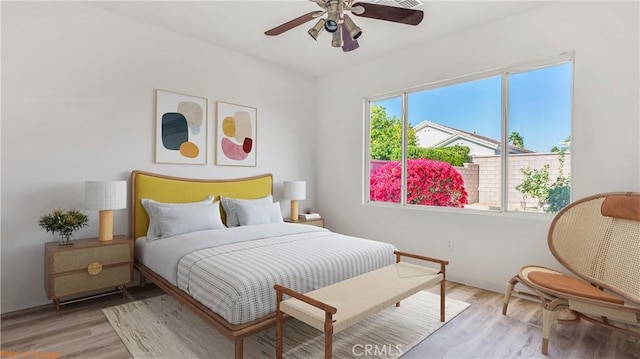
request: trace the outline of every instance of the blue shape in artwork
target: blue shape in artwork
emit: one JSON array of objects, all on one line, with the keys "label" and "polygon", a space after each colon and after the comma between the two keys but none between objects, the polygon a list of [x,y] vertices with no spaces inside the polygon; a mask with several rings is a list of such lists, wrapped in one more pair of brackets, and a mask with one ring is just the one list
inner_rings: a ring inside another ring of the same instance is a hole
[{"label": "blue shape in artwork", "polygon": [[200,133],[200,127],[194,126],[192,126],[191,129],[192,134],[196,135]]},{"label": "blue shape in artwork", "polygon": [[164,113],[162,116],[162,130],[161,128],[162,143],[165,148],[169,150],[179,150],[181,145],[188,140],[188,127],[186,118],[181,113]]}]

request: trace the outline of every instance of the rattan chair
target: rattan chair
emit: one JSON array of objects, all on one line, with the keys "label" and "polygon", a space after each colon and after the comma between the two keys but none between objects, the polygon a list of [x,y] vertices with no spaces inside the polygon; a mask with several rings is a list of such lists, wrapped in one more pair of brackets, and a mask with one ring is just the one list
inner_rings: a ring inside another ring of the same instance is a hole
[{"label": "rattan chair", "polygon": [[551,224],[548,236],[548,245],[554,257],[576,277],[566,275],[553,269],[532,265],[522,267],[518,274],[510,279],[505,292],[502,314],[506,315],[508,303],[516,285],[521,284],[529,288],[535,295],[527,292],[515,291],[519,294],[539,298],[543,307],[543,332],[542,353],[547,355],[550,331],[558,310],[569,308],[577,321],[581,318],[640,338],[640,193],[619,193],[599,194],[573,202],[557,214]]}]

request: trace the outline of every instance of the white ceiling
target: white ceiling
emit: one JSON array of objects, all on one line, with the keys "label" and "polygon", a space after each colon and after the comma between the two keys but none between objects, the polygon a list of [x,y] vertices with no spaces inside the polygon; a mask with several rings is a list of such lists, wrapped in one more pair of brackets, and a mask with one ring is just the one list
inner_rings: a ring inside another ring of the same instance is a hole
[{"label": "white ceiling", "polygon": [[259,1],[91,1],[87,3],[115,13],[274,63],[290,69],[315,76],[326,74],[341,68],[351,67],[374,58],[411,46],[426,46],[431,40],[491,22],[545,4],[541,1],[427,1],[413,9],[424,10],[424,20],[417,27],[367,18],[352,16],[357,25],[362,28],[363,34],[359,40],[360,48],[346,54],[339,48],[333,48],[330,43],[331,37],[324,32],[316,42],[306,32],[316,22],[312,21],[274,37],[264,35],[265,31],[308,12],[320,9],[315,3],[304,0],[272,1],[264,0]]}]

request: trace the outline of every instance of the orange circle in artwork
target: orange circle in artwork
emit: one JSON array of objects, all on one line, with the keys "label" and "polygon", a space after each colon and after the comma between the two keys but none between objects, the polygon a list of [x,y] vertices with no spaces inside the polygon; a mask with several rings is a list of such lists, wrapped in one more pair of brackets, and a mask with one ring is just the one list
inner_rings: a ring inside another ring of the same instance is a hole
[{"label": "orange circle in artwork", "polygon": [[184,157],[191,158],[195,158],[198,156],[199,152],[199,148],[194,143],[190,142],[185,142],[181,144],[179,151]]}]

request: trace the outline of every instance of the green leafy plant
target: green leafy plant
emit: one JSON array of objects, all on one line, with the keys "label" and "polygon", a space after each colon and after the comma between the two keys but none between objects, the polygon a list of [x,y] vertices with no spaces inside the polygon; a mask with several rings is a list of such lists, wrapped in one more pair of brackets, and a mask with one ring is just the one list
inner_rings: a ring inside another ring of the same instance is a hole
[{"label": "green leafy plant", "polygon": [[50,213],[41,217],[38,222],[41,228],[48,232],[57,233],[62,237],[66,238],[70,237],[72,233],[88,225],[88,216],[77,210],[69,210],[55,209]]},{"label": "green leafy plant", "polygon": [[[386,113],[386,109],[380,105],[374,105],[371,109],[371,125],[370,134],[371,138],[370,149],[371,160],[384,160],[399,161],[402,157],[402,119],[390,116]],[[438,148],[427,148],[419,146],[416,131],[409,122],[406,123],[407,131],[406,150],[408,159],[417,159],[422,158],[449,163],[454,166],[463,166],[464,162],[469,162],[469,156],[470,148],[467,146],[456,145],[448,147]]]},{"label": "green leafy plant", "polygon": [[550,189],[548,202],[549,204],[548,213],[556,213],[566,206],[570,203],[570,187],[567,185],[563,185],[565,186],[554,187]]},{"label": "green leafy plant", "polygon": [[410,159],[416,159],[423,158],[435,161],[445,162],[450,164],[453,166],[463,166],[465,162],[469,162],[469,155],[470,150],[469,146],[456,145],[448,147],[432,148],[414,147],[407,148],[407,157]]},{"label": "green leafy plant", "polygon": [[511,143],[514,147],[523,148],[524,148],[524,140],[522,136],[517,132],[514,131],[509,134],[509,143]]},{"label": "green leafy plant", "polygon": [[[370,147],[371,155],[371,159],[378,160],[400,160],[402,151],[402,119],[397,117],[388,115],[385,108],[380,105],[374,105],[371,109],[371,125],[370,134],[371,142]],[[407,120],[406,122],[407,130],[407,147],[409,151],[417,147],[417,137],[415,131]]]},{"label": "green leafy plant", "polygon": [[550,182],[550,165],[546,164],[542,168],[536,169],[529,167],[519,169],[524,176],[523,181],[514,188],[524,194],[523,201],[528,197],[538,199],[537,209],[543,208],[550,213],[556,213],[570,203],[570,184],[571,182],[570,175],[565,176],[564,172],[564,168],[566,160],[566,150],[557,150],[559,164],[558,175],[553,183]]},{"label": "green leafy plant", "polygon": [[[567,151],[563,150],[559,150],[559,174],[554,183],[550,187],[548,198],[549,207],[547,211],[550,213],[555,213],[559,211],[570,203],[570,183],[571,181],[570,176],[564,176],[564,167],[566,160],[565,156]],[[570,138],[569,136],[565,142],[570,142]]]},{"label": "green leafy plant", "polygon": [[548,198],[550,189],[549,181],[550,171],[550,165],[545,164],[542,168],[536,169],[529,166],[519,169],[524,176],[523,180],[515,189],[524,194],[524,200],[528,197],[538,199],[538,203],[537,207],[541,208]]}]

